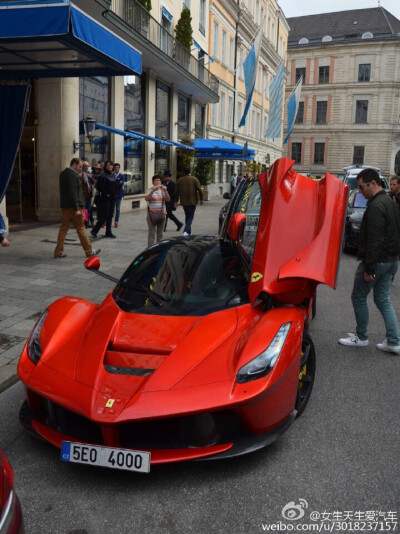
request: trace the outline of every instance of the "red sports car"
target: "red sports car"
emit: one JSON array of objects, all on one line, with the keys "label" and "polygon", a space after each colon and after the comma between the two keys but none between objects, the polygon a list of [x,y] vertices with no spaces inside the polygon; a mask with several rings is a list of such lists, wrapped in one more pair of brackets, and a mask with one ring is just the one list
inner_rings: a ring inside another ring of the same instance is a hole
[{"label": "red sports car", "polygon": [[3,451],[0,448],[0,534],[24,534],[24,528],[20,504],[13,488],[14,474],[11,466]]},{"label": "red sports car", "polygon": [[[314,181],[298,174],[292,168],[293,160],[280,159],[267,172],[241,184],[230,205],[221,237],[197,236],[169,239],[146,249],[133,260],[113,290],[100,306],[77,297],[65,297],[52,304],[37,322],[20,359],[18,373],[26,388],[27,399],[21,409],[21,420],[24,426],[61,449],[61,460],[148,472],[151,464],[189,460],[226,458],[250,452],[270,444],[284,432],[304,409],[311,394],[315,371],[315,353],[308,329],[316,287],[320,283],[335,286],[348,187],[329,173],[323,180]],[[98,258],[88,258],[85,267],[96,270],[100,265]]]}]

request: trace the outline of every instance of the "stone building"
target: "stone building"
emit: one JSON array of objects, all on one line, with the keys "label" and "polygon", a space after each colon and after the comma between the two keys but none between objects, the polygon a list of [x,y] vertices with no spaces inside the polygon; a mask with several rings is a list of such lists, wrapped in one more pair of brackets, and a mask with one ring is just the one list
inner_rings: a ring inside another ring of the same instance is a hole
[{"label": "stone building", "polygon": [[288,83],[286,89],[286,98],[290,95],[299,79],[303,77],[301,99],[293,131],[285,153],[296,161],[295,167],[297,171],[319,176],[328,171],[335,174],[343,174],[343,167],[354,164],[378,166],[386,176],[400,171],[400,21],[382,7],[378,7],[298,17],[287,19],[290,26],[287,67],[288,71]]}]

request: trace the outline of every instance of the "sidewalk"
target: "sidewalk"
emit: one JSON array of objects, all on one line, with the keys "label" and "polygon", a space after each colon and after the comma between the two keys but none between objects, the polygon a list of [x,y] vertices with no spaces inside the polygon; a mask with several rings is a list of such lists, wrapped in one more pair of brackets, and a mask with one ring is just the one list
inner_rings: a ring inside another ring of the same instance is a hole
[{"label": "sidewalk", "polygon": [[[85,257],[75,230],[71,228],[66,238],[64,251],[68,257],[61,259],[54,259],[53,254],[60,224],[54,224],[27,229],[23,231],[11,232],[9,238],[12,246],[0,250],[0,391],[17,380],[16,367],[24,345],[37,319],[47,306],[55,300],[63,296],[77,296],[100,303],[113,287],[113,283],[86,270],[83,266]],[[100,248],[101,270],[119,278],[131,261],[140,251],[147,247],[147,227],[145,210],[135,210],[128,213],[121,213],[120,227],[113,230],[118,239],[109,239],[101,237],[93,241],[94,248]],[[227,201],[221,198],[215,198],[205,203],[197,208],[192,229],[193,234],[218,235],[218,211]],[[180,235],[176,230],[175,224],[168,220],[168,226],[163,238]],[[184,221],[183,209],[179,207],[175,213],[179,220]],[[99,236],[104,235],[104,230],[100,230]]]}]

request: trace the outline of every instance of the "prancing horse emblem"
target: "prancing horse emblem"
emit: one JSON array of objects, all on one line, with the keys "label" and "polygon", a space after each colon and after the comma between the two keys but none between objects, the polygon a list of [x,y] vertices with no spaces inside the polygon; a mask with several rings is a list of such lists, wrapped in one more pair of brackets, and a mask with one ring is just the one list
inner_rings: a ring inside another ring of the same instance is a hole
[{"label": "prancing horse emblem", "polygon": [[113,405],[115,401],[115,399],[108,399],[108,400],[105,406],[107,408],[111,408]]},{"label": "prancing horse emblem", "polygon": [[252,274],[251,278],[251,282],[256,282],[260,280],[263,276],[261,273],[256,272]]}]

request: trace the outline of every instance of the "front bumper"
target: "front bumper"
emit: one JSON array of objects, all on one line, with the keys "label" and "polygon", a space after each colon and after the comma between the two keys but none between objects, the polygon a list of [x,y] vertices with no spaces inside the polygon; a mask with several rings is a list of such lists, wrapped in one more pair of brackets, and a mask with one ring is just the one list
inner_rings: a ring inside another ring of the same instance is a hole
[{"label": "front bumper", "polygon": [[297,412],[292,412],[290,416],[273,428],[262,434],[253,434],[243,427],[234,410],[227,410],[165,418],[102,425],[85,418],[35,394],[35,414],[25,400],[20,411],[20,421],[27,431],[42,438],[60,448],[63,441],[71,441],[151,452],[151,464],[185,461],[229,458],[246,454],[267,446],[276,440],[294,421]]}]

